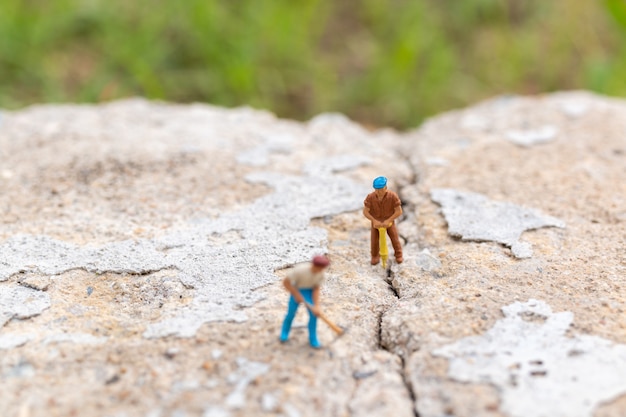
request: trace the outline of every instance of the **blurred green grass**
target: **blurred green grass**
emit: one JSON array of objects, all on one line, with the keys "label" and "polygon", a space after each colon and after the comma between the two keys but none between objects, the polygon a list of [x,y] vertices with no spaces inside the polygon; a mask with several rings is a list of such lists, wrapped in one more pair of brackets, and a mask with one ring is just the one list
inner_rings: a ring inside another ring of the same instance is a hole
[{"label": "blurred green grass", "polygon": [[179,102],[199,101],[228,106],[248,105],[269,109],[284,117],[305,119],[324,111],[339,111],[369,126],[414,127],[430,115],[499,94],[532,94],[557,90],[586,89],[613,95],[626,95],[626,0],[579,1],[567,0],[471,0],[455,1],[433,0],[228,0],[2,0],[0,7],[0,108],[16,108],[39,102],[97,102],[136,95]]}]

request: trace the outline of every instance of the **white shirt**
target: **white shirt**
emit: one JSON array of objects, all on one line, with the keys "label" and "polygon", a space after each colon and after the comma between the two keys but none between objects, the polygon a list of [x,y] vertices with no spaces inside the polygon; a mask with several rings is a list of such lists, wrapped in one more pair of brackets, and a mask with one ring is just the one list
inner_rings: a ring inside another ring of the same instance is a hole
[{"label": "white shirt", "polygon": [[312,267],[312,263],[308,262],[297,265],[287,273],[287,277],[293,286],[297,288],[310,289],[319,286],[323,283],[325,278],[323,272],[315,273],[311,270]]}]

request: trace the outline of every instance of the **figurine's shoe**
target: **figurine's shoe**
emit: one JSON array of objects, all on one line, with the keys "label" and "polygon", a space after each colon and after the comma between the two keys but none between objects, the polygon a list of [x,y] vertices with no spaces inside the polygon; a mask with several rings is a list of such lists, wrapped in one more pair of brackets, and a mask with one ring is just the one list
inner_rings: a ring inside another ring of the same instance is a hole
[{"label": "figurine's shoe", "polygon": [[397,257],[396,258],[396,262],[399,264],[403,262],[403,257],[401,256]]},{"label": "figurine's shoe", "polygon": [[380,261],[380,257],[373,257],[371,260],[371,265],[377,265]]},{"label": "figurine's shoe", "polygon": [[279,337],[280,343],[284,343],[283,344],[287,342],[288,340],[288,338],[287,337],[283,337],[282,334],[280,338]]},{"label": "figurine's shoe", "polygon": [[317,340],[311,340],[310,343],[310,345],[312,348],[319,349],[322,347],[321,343]]}]

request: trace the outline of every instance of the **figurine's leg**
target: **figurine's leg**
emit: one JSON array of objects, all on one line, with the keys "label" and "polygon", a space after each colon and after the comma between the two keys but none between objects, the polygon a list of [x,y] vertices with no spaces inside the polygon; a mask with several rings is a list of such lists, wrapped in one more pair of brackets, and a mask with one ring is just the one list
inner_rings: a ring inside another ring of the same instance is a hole
[{"label": "figurine's leg", "polygon": [[392,245],[394,249],[394,253],[395,257],[397,263],[403,263],[403,255],[402,248],[399,236],[395,222],[394,222],[391,227],[387,228],[387,232],[392,242]]},{"label": "figurine's leg", "polygon": [[280,342],[286,342],[288,339],[292,323],[294,319],[299,305],[291,295],[289,298],[288,309],[287,314],[284,320],[280,337]]},{"label": "figurine's leg", "polygon": [[[321,348],[321,345],[318,340],[317,335],[317,318],[309,309],[309,324],[308,322],[309,339],[310,345],[314,348]],[[308,303],[312,305],[313,304],[312,293],[312,289],[302,289],[301,292],[303,296]]]},{"label": "figurine's leg", "polygon": [[376,228],[371,228],[371,264],[374,265],[378,264],[380,260],[379,247],[379,232]]}]

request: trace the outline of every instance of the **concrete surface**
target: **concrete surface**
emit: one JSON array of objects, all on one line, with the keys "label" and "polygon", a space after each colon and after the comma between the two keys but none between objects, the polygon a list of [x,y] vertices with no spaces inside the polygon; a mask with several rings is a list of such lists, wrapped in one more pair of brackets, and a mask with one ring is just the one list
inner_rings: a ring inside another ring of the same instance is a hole
[{"label": "concrete surface", "polygon": [[[433,118],[413,132],[368,131],[338,114],[323,114],[306,123],[281,120],[268,113],[247,108],[225,109],[204,105],[173,105],[136,99],[95,106],[38,106],[0,114],[0,221],[0,407],[3,416],[219,417],[254,416],[529,416],[626,416],[626,326],[624,282],[626,278],[626,102],[577,91],[536,97],[501,97]],[[286,268],[324,251],[333,259],[322,294],[325,313],[348,331],[338,338],[320,322],[321,351],[308,348],[305,313],[298,313],[290,341],[283,345],[276,340],[288,299],[280,284]],[[405,243],[405,262],[386,271],[369,265],[369,225],[360,212],[363,201],[375,176],[386,175],[405,205],[398,229]]]}]

